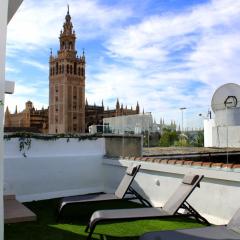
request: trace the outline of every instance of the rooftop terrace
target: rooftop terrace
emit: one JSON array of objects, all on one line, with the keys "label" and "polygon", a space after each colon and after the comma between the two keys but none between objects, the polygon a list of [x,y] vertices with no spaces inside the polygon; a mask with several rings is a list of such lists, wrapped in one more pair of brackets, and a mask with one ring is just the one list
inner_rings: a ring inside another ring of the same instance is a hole
[{"label": "rooftop terrace", "polygon": [[[154,206],[158,207],[164,204],[177,188],[184,174],[191,173],[205,176],[201,183],[201,187],[196,189],[189,198],[189,202],[203,216],[210,222],[214,224],[226,224],[239,207],[240,185],[239,166],[229,167],[215,164],[209,165],[190,162],[185,160],[161,159],[150,157],[106,157],[106,152],[110,144],[116,144],[113,149],[119,153],[122,147],[132,147],[126,143],[130,138],[126,139],[123,146],[121,141],[115,141],[109,138],[85,139],[81,141],[77,139],[58,139],[54,141],[47,141],[31,139],[31,147],[19,152],[19,138],[5,139],[5,172],[4,187],[5,194],[15,193],[17,200],[23,203],[37,215],[37,222],[31,222],[11,224],[5,224],[5,239],[84,239],[86,235],[84,229],[89,218],[88,209],[96,210],[129,207],[136,207],[136,203],[106,204],[100,205],[80,205],[68,208],[60,222],[56,222],[56,211],[60,197],[102,192],[110,193],[114,192],[124,174],[126,167],[136,164],[141,164],[141,168],[135,178],[132,186]],[[102,224],[97,227],[93,239],[136,239],[145,232],[161,230],[197,227],[202,225],[195,221],[184,218],[176,218],[165,220],[142,220]],[[135,143],[137,139],[135,135],[134,139]]]},{"label": "rooftop terrace", "polygon": [[[39,201],[24,204],[38,215],[38,222],[32,222],[12,224],[5,224],[5,239],[10,240],[48,240],[52,239],[65,240],[73,240],[86,239],[87,233],[84,232],[89,217],[89,213],[93,211],[94,206],[90,204],[82,206],[81,205],[68,207],[64,213],[65,218],[59,222],[56,221],[56,207],[59,201],[58,199],[51,199],[53,200]],[[139,220],[124,222],[114,222],[110,224],[102,224],[97,227],[93,236],[93,239],[123,240],[132,239],[136,239],[144,233],[156,230],[165,230],[185,228],[199,227],[203,225],[193,220],[185,218],[173,218],[161,220],[156,219],[148,220]],[[98,204],[98,209],[102,209],[140,207],[138,204],[127,202],[116,203],[112,202],[107,204]]]}]

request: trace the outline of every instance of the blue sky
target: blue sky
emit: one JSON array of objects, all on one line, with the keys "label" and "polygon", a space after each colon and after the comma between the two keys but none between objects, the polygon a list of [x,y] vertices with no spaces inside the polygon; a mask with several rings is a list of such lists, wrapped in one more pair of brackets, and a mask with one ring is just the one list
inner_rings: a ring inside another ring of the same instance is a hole
[{"label": "blue sky", "polygon": [[6,103],[13,112],[16,104],[21,111],[26,100],[32,100],[36,108],[46,107],[48,103],[48,64],[50,47],[56,55],[59,44],[58,38],[67,10],[67,4],[70,4],[70,12],[77,37],[77,47],[79,55],[85,49],[87,62],[86,81],[86,96],[90,104],[101,104],[102,98],[106,107],[114,108],[117,96],[124,105],[135,106],[139,100],[140,108],[152,113],[158,122],[161,116],[167,119],[179,119],[181,115],[179,108],[186,107],[185,113],[190,125],[195,121],[200,121],[197,113],[206,113],[210,106],[212,96],[216,88],[227,82],[239,83],[240,69],[240,1],[236,0],[131,0],[54,0],[50,1],[24,0],[23,4],[8,26],[6,77],[16,82],[15,94],[6,96]]}]

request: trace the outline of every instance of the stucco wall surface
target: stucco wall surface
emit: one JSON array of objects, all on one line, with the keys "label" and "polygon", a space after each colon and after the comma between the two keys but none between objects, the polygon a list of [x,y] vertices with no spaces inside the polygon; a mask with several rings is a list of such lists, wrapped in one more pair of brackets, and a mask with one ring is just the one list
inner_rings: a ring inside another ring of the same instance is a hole
[{"label": "stucco wall surface", "polygon": [[13,139],[9,141],[5,141],[4,177],[4,189],[5,193],[12,193],[16,194],[17,198],[22,201],[28,201],[44,199],[88,193],[102,191],[103,187],[102,173],[103,169],[102,160],[105,152],[104,139],[101,138],[96,140],[87,140],[79,141],[76,139],[71,139],[68,143],[65,138],[54,141],[48,141],[32,140],[30,149],[26,153],[27,157],[24,157],[19,150],[19,143],[18,139]]},{"label": "stucco wall surface", "polygon": [[104,175],[105,191],[112,192],[116,187],[122,177],[127,166],[140,163],[141,167],[140,171],[137,175],[133,185],[134,188],[152,202],[153,206],[162,206],[173,193],[181,182],[183,175],[188,173],[197,174],[202,174],[205,176],[201,183],[200,188],[195,189],[188,200],[189,203],[211,222],[217,224],[223,224],[227,223],[237,209],[240,208],[240,173],[238,172],[224,171],[217,168],[205,169],[194,167],[180,165],[180,166],[165,164],[125,160],[120,160],[118,161],[106,159],[104,161]]}]

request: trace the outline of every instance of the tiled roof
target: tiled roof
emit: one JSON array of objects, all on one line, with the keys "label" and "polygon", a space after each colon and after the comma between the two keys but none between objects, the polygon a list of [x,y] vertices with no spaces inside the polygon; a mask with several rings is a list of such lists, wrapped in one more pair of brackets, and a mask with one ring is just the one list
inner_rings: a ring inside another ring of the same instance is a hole
[{"label": "tiled roof", "polygon": [[156,163],[162,164],[181,165],[197,167],[198,167],[219,168],[232,170],[236,169],[240,169],[240,164],[226,163],[205,162],[199,161],[184,160],[170,159],[162,159],[151,157],[125,157],[124,160],[129,160],[140,161]]}]

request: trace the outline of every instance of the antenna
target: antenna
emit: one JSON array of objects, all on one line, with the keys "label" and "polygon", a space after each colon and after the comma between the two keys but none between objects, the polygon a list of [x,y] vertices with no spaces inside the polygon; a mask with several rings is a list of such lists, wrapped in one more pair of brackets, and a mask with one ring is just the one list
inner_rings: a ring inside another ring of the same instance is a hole
[{"label": "antenna", "polygon": [[227,108],[229,108],[240,107],[240,85],[233,83],[228,83],[219,87],[215,92],[212,98],[211,105],[212,109],[214,113],[219,110],[223,110]]}]

